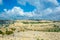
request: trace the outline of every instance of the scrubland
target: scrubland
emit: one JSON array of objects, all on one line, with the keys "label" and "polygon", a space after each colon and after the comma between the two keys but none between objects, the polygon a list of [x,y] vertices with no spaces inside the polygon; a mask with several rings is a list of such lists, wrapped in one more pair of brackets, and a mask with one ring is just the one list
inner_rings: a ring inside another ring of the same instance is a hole
[{"label": "scrubland", "polygon": [[0,40],[60,40],[60,21],[55,21],[41,20],[37,21],[33,20],[0,20]]}]

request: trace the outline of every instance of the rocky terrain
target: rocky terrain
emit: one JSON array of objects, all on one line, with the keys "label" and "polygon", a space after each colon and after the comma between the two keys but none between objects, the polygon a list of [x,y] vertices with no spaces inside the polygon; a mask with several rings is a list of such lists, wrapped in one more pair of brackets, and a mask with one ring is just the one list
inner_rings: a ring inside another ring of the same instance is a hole
[{"label": "rocky terrain", "polygon": [[0,40],[60,40],[60,21],[55,21],[41,20],[37,20],[39,21],[33,20],[0,20]]}]

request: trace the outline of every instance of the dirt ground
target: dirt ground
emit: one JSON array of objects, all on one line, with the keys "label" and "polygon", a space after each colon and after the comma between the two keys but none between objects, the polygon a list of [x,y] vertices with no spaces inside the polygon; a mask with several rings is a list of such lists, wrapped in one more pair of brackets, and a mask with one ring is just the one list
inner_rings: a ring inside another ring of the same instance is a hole
[{"label": "dirt ground", "polygon": [[7,35],[1,36],[0,35],[0,40],[60,40],[60,32],[43,32],[31,31],[27,31],[25,32],[21,32],[17,33],[17,32],[11,35],[5,36]]}]

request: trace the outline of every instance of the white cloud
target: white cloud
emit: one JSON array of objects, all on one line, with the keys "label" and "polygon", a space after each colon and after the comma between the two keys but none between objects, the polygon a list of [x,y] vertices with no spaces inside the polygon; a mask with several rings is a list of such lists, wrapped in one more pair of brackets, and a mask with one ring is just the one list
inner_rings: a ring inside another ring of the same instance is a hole
[{"label": "white cloud", "polygon": [[37,15],[35,11],[37,10],[35,10],[31,12],[24,12],[23,9],[19,8],[21,7],[16,7],[12,8],[12,10],[5,11],[8,16],[12,17],[13,16],[17,17],[19,14],[19,16],[30,17],[38,17],[47,16],[47,18],[50,18],[48,16],[51,15],[52,17],[53,18],[50,17],[52,19],[56,19],[56,17],[59,17],[60,13],[60,6],[58,7],[57,7],[54,9],[48,8],[42,11],[38,14]]},{"label": "white cloud", "polygon": [[24,12],[23,9],[22,9],[19,7],[14,7],[10,10],[4,9],[4,11],[1,15],[0,13],[0,20],[1,18],[8,19],[21,19],[18,17],[22,17],[20,16],[25,17],[30,17],[34,16],[33,11],[31,12]]},{"label": "white cloud", "polygon": [[46,0],[47,2],[51,2],[56,5],[58,5],[60,4],[56,1],[58,0]]},{"label": "white cloud", "polygon": [[25,5],[26,5],[26,1],[24,0],[25,1],[21,0],[16,1],[20,4]]},{"label": "white cloud", "polygon": [[52,13],[54,11],[50,8],[48,8],[42,11],[41,12],[42,16],[48,15]]},{"label": "white cloud", "polygon": [[[19,7],[14,7],[10,10],[4,9],[5,12],[2,12],[0,15],[0,19],[3,19],[1,18],[6,19],[10,19],[8,20],[16,19],[20,19],[22,17],[26,17],[31,18],[29,17],[38,18],[44,19],[45,17],[45,19],[49,19],[54,20],[52,19],[56,20],[58,19],[55,19],[60,17],[60,6],[58,7],[57,7],[54,9],[48,8],[42,11],[38,14],[37,15],[35,11],[37,10],[35,10],[31,12],[24,12],[23,9],[22,9]],[[44,18],[42,18],[43,16]]]},{"label": "white cloud", "polygon": [[57,7],[53,10],[56,12],[58,12],[59,11],[60,13],[60,6]]},{"label": "white cloud", "polygon": [[19,15],[23,16],[24,14],[23,10],[19,7],[15,7],[10,10],[4,9],[5,13],[11,15]]},{"label": "white cloud", "polygon": [[[58,4],[57,0],[27,0],[21,1],[23,0],[18,0],[18,4],[19,3],[23,5],[27,4],[25,3],[27,2],[36,7],[35,12],[34,10],[34,15],[37,16],[38,16],[42,17],[47,15],[48,17],[48,15],[53,13],[54,14],[53,10],[52,5],[57,6],[59,6],[59,2]],[[46,8],[46,7],[48,4],[49,3],[53,3],[51,5]],[[45,5],[45,3],[46,3],[46,4]],[[50,7],[51,7],[51,8],[50,9]],[[54,8],[54,10],[55,10],[55,9]]]},{"label": "white cloud", "polygon": [[[60,17],[60,7],[58,2],[56,1],[58,0],[27,0],[21,1],[23,0],[18,0],[18,3],[21,4],[26,5],[26,2],[28,2],[32,5],[36,7],[36,9],[31,12],[24,12],[23,9],[22,9],[19,7],[14,7],[10,10],[4,9],[5,13],[4,11],[1,15],[0,13],[0,18],[4,18],[13,19],[17,19],[22,16],[25,17],[35,17],[36,18],[37,17],[42,18],[43,17],[49,19],[50,18],[51,19],[55,19],[59,17]],[[44,7],[46,6],[45,3],[46,3],[50,2],[56,6],[59,6],[54,8],[55,9],[51,8],[50,7],[50,6],[46,8]],[[44,10],[44,8],[45,8],[45,9]]]},{"label": "white cloud", "polygon": [[0,4],[2,4],[2,0],[0,0]]},{"label": "white cloud", "polygon": [[49,2],[55,5],[56,6],[58,6],[60,4],[56,1],[58,0],[27,0],[21,1],[23,0],[18,0],[18,4],[19,3],[23,5],[27,4],[25,3],[28,2],[32,5],[36,7],[38,11],[43,10],[41,9],[45,8],[46,4],[45,6],[45,3]]},{"label": "white cloud", "polygon": [[[60,6],[56,7],[55,9],[51,9],[49,14],[47,11],[48,14],[46,14],[47,18],[53,20],[60,20],[59,16],[60,18]],[[46,13],[46,12],[45,11],[45,13]]]}]

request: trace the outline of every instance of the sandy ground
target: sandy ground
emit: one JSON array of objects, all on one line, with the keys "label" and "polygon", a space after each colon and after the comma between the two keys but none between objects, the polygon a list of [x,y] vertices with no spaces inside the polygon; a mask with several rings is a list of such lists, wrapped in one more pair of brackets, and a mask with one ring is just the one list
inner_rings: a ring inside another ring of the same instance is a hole
[{"label": "sandy ground", "polygon": [[60,32],[44,32],[32,31],[28,31],[24,32],[17,32],[11,35],[7,35],[9,36],[6,35],[2,36],[4,37],[0,36],[0,40],[60,40]]},{"label": "sandy ground", "polygon": [[[44,32],[40,31],[40,32],[36,30],[44,30],[49,28],[49,29],[54,27],[53,23],[54,24],[58,26],[59,26],[60,29],[60,23],[54,23],[52,22],[48,23],[44,23],[40,24],[42,23],[38,24],[24,24],[20,22],[24,22],[22,21],[17,21],[13,24],[9,24],[9,27],[6,28],[9,30],[11,30],[8,28],[16,28],[16,31],[15,29],[14,34],[8,35],[2,35],[4,36],[0,35],[0,40],[60,40],[60,32]],[[4,32],[7,30],[4,28],[2,28],[6,26],[6,25],[4,26],[0,29],[1,30]],[[24,32],[20,30],[26,30]],[[26,19],[27,23],[29,20],[27,21]],[[43,20],[42,22],[44,22]],[[32,22],[33,22],[33,21],[32,20]],[[34,30],[35,30],[35,31],[34,32]],[[21,32],[18,32],[19,31]]]}]

